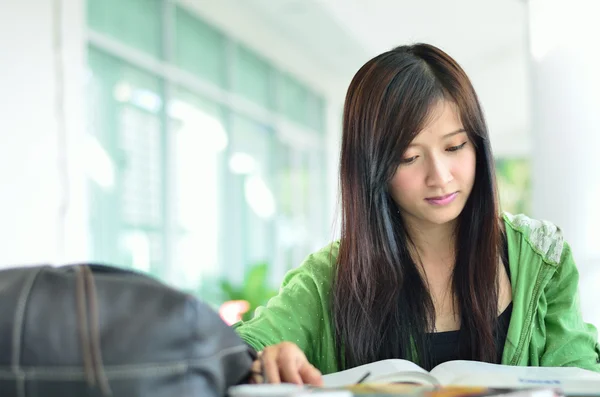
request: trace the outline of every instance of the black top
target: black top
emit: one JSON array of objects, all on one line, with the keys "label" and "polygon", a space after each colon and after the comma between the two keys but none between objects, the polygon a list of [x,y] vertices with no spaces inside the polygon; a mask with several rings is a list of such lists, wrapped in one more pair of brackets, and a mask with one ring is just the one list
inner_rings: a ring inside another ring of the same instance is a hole
[{"label": "black top", "polygon": [[[460,355],[459,348],[459,330],[446,332],[430,333],[426,334],[426,348],[430,348],[431,358],[431,369],[437,365],[447,361],[465,359]],[[498,322],[494,333],[498,364],[501,360],[513,308],[512,301],[498,318]],[[508,259],[508,248],[505,240],[503,253],[502,257],[504,265],[510,281],[510,271]]]}]

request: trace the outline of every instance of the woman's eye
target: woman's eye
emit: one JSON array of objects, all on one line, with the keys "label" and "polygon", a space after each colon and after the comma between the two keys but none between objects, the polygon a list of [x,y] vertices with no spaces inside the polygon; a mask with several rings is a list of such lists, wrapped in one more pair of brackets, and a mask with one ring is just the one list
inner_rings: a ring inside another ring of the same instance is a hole
[{"label": "woman's eye", "polygon": [[419,157],[417,156],[413,156],[413,157],[402,159],[401,162],[403,164],[410,164],[414,162]]},{"label": "woman's eye", "polygon": [[447,151],[452,152],[453,152],[457,151],[461,149],[465,146],[467,142],[465,142],[460,145],[451,147],[448,148]]}]

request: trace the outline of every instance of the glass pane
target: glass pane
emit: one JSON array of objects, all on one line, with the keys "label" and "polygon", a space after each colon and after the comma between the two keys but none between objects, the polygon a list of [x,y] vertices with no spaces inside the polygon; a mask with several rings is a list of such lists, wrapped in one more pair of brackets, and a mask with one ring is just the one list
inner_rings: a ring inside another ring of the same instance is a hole
[{"label": "glass pane", "polygon": [[307,118],[305,124],[308,127],[320,133],[324,133],[324,123],[325,103],[322,97],[312,92],[309,92],[307,98]]},{"label": "glass pane", "polygon": [[285,74],[281,74],[279,77],[279,92],[280,112],[292,120],[303,125],[307,125],[307,100],[308,92],[300,82]]},{"label": "glass pane", "polygon": [[229,259],[227,263],[228,269],[233,270],[233,277],[241,281],[243,277],[243,272],[252,267],[265,262],[271,267],[273,259],[273,242],[274,226],[273,219],[277,211],[271,174],[273,149],[272,144],[272,131],[262,125],[240,115],[233,115],[232,120],[232,138],[228,161],[228,169],[232,183],[231,190],[229,194],[230,202],[227,228],[230,247]]},{"label": "glass pane", "polygon": [[249,50],[242,46],[236,46],[236,53],[234,75],[234,90],[239,94],[266,108],[271,109],[273,104],[269,81],[270,75],[270,68],[268,64]]},{"label": "glass pane", "polygon": [[175,14],[175,44],[174,48],[175,64],[181,68],[220,87],[225,87],[226,83],[226,73],[227,69],[225,64],[226,52],[226,41],[224,36],[216,29],[203,22],[181,7],[177,7]]},{"label": "glass pane", "polygon": [[92,259],[100,262],[113,263],[118,263],[121,258],[118,248],[118,236],[112,232],[120,228],[120,208],[118,202],[118,194],[116,188],[117,180],[117,153],[115,141],[115,131],[117,123],[117,112],[113,95],[114,87],[120,72],[120,63],[116,60],[90,48],[89,55],[89,77],[86,88],[87,94],[87,101],[88,141],[84,147],[88,159],[86,172],[89,180],[89,214],[92,240]]},{"label": "glass pane", "polygon": [[94,48],[89,49],[88,110],[89,132],[86,152],[90,190],[90,217],[94,260],[133,267],[148,271],[158,270],[164,261],[163,252],[164,226],[163,213],[163,164],[161,111],[162,107],[161,80],[157,77],[137,69]]},{"label": "glass pane", "polygon": [[298,265],[294,263],[293,248],[296,238],[296,230],[293,223],[294,215],[297,210],[296,200],[297,198],[294,183],[294,168],[293,149],[288,145],[277,140],[277,149],[273,155],[274,165],[274,175],[276,194],[276,201],[278,210],[276,218],[276,237],[277,245],[276,249],[277,259],[277,269],[275,269],[276,276],[280,280],[286,271]]},{"label": "glass pane", "polygon": [[294,179],[296,185],[295,190],[297,193],[297,205],[294,220],[294,226],[296,230],[295,253],[295,262],[299,264],[310,250],[310,237],[311,239],[310,226],[311,215],[310,211],[311,199],[310,180],[311,176],[310,163],[310,152],[305,150],[294,153],[297,157]]},{"label": "glass pane", "polygon": [[277,189],[277,199],[279,215],[287,216],[291,217],[294,212],[294,201],[293,180],[292,176],[293,172],[293,167],[291,153],[292,151],[290,147],[282,143],[277,142],[279,147],[274,156],[275,163],[274,170]]},{"label": "glass pane", "polygon": [[224,265],[220,253],[220,245],[226,237],[222,227],[224,188],[223,168],[224,154],[228,144],[228,137],[222,122],[222,110],[218,105],[182,89],[176,89],[169,107],[169,114],[171,125],[172,162],[174,190],[174,215],[176,232],[173,239],[173,251],[174,261],[168,272],[167,279],[178,287],[201,294],[204,299],[209,298],[199,290],[207,291],[205,287],[217,284],[214,280],[220,277]]},{"label": "glass pane", "polygon": [[314,149],[309,152],[309,187],[308,196],[310,220],[309,230],[314,231],[310,233],[309,252],[318,249],[327,244],[332,238],[332,232],[331,228],[332,220],[328,219],[326,212],[326,204],[328,201],[326,158],[326,151],[322,148]]},{"label": "glass pane", "polygon": [[119,149],[125,162],[122,168],[122,202],[123,220],[128,227],[159,229],[162,222],[162,164],[160,119],[134,106],[125,104],[120,110],[120,120]]},{"label": "glass pane", "polygon": [[90,28],[98,32],[106,34],[117,40],[153,56],[157,58],[161,56],[161,30],[162,0],[87,0],[87,15]]}]

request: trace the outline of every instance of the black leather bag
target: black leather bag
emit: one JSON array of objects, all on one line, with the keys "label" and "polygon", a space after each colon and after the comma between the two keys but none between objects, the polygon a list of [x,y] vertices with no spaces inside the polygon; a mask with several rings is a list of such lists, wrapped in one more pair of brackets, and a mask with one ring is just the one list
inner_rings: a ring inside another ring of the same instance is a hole
[{"label": "black leather bag", "polygon": [[0,397],[86,397],[91,396],[138,397],[209,397],[226,395],[227,387],[245,382],[250,374],[253,353],[231,328],[226,325],[212,309],[195,298],[178,291],[148,276],[112,267],[99,265],[73,265],[62,267],[40,266],[0,270]]}]

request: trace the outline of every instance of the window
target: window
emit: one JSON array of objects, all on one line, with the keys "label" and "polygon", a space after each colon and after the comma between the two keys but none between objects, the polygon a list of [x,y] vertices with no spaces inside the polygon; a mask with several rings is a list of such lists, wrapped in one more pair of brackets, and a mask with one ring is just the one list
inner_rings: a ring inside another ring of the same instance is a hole
[{"label": "window", "polygon": [[272,263],[274,247],[274,218],[277,211],[277,207],[272,175],[273,133],[269,128],[239,114],[233,114],[231,123],[232,139],[228,163],[228,169],[230,184],[229,216],[225,226],[235,237],[234,241],[238,241],[238,246],[233,249],[228,250],[229,256],[227,263],[228,268],[236,271],[232,278],[240,281],[245,267],[261,262]]},{"label": "window", "polygon": [[294,78],[286,74],[281,73],[278,80],[280,104],[279,111],[290,119],[298,123],[307,124],[307,102],[308,91]]},{"label": "window", "polygon": [[173,235],[173,261],[168,267],[168,281],[185,289],[196,291],[208,282],[221,276],[223,243],[227,238],[223,224],[223,218],[226,214],[224,161],[229,139],[223,123],[223,108],[217,104],[198,95],[181,88],[176,88],[172,100],[169,105],[169,115],[171,122],[171,169],[174,226]]},{"label": "window", "polygon": [[158,270],[164,259],[164,202],[163,129],[161,115],[163,100],[161,93],[161,80],[155,76],[131,66],[92,47],[89,51],[88,117],[89,125],[91,219],[93,254],[95,260],[135,267],[147,271]]},{"label": "window", "polygon": [[271,74],[272,70],[268,63],[241,45],[236,46],[234,69],[233,89],[243,97],[270,110],[274,108],[274,97],[272,94]]},{"label": "window", "polygon": [[174,62],[178,67],[220,87],[225,87],[227,79],[225,62],[226,54],[226,41],[224,36],[217,30],[206,24],[180,7],[176,7],[175,18],[175,38],[174,47],[175,57]]},{"label": "window", "polygon": [[[173,3],[156,0],[89,0],[89,27],[91,31],[88,56],[89,70],[88,86],[90,223],[94,260],[143,270],[215,304],[220,302],[219,284],[224,280],[234,283],[241,283],[248,268],[260,263],[268,263],[272,286],[278,285],[286,271],[298,265],[310,251],[327,243],[329,220],[324,219],[325,205],[324,99],[297,79],[269,63],[266,59],[199,18],[194,13]],[[123,45],[152,56],[154,61],[122,51]],[[172,23],[162,24],[164,15],[173,15]],[[111,40],[120,42],[120,46],[107,45]]]},{"label": "window", "polygon": [[88,0],[87,7],[88,23],[91,29],[104,34],[138,50],[142,51],[157,58],[161,57],[161,49],[162,31],[161,20],[163,0]]}]

